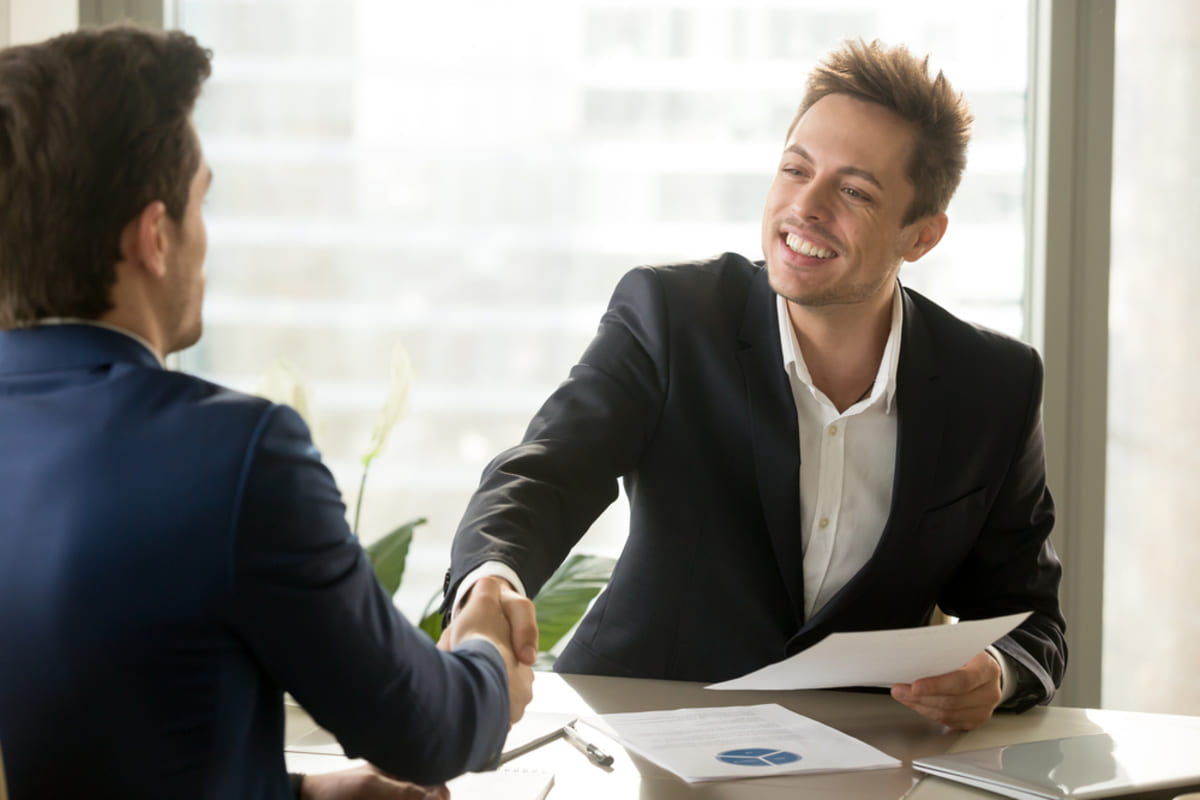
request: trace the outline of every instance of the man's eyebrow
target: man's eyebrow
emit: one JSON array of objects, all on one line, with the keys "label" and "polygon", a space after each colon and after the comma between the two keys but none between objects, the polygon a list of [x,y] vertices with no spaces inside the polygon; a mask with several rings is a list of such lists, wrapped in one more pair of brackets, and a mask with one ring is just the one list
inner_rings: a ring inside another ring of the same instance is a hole
[{"label": "man's eyebrow", "polygon": [[[852,166],[843,166],[836,171],[840,174],[843,174],[855,176],[867,181],[875,186],[882,191],[886,189],[873,173],[868,170]],[[801,145],[789,145],[784,152],[790,152],[798,155],[808,161],[814,161],[807,151]]]}]

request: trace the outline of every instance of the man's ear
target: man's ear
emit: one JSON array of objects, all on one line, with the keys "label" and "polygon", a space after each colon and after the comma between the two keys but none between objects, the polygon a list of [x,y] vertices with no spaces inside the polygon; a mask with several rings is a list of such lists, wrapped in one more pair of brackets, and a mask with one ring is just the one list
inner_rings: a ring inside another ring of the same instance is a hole
[{"label": "man's ear", "polygon": [[913,224],[916,234],[902,256],[905,261],[914,262],[921,258],[938,244],[946,231],[948,224],[948,217],[944,212],[929,216]]},{"label": "man's ear", "polygon": [[122,259],[129,264],[147,269],[153,275],[160,278],[165,275],[167,263],[166,257],[169,244],[168,231],[169,218],[166,213],[165,204],[161,201],[154,201],[149,204],[135,217],[126,226],[122,232],[120,243]]}]

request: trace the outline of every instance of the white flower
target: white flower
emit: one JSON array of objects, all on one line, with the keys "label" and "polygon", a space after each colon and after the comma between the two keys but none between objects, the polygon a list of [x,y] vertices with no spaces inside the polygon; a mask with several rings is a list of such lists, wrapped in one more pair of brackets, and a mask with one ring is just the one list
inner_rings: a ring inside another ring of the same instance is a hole
[{"label": "white flower", "polygon": [[282,357],[277,357],[271,366],[261,378],[255,394],[276,403],[289,405],[299,414],[308,426],[314,443],[317,439],[319,422],[316,417],[310,391],[295,369]]},{"label": "white flower", "polygon": [[398,340],[392,350],[390,385],[388,394],[376,420],[368,451],[362,457],[362,462],[365,468],[382,451],[391,432],[397,422],[403,415],[407,407],[407,400],[413,375],[411,362],[405,349]]}]

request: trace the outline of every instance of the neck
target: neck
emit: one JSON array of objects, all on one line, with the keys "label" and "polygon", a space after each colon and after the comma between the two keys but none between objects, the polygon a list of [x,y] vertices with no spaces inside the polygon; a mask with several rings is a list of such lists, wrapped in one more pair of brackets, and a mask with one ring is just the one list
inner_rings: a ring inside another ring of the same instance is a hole
[{"label": "neck", "polygon": [[891,328],[893,293],[899,289],[895,283],[891,292],[881,292],[878,298],[860,304],[820,307],[804,307],[788,301],[789,314],[805,363],[815,386],[829,398],[840,413],[869,394],[879,368]]},{"label": "neck", "polygon": [[168,352],[166,331],[159,316],[154,311],[155,305],[144,284],[124,278],[118,270],[118,279],[111,290],[110,299],[113,307],[96,320],[134,334],[147,342],[162,361]]}]

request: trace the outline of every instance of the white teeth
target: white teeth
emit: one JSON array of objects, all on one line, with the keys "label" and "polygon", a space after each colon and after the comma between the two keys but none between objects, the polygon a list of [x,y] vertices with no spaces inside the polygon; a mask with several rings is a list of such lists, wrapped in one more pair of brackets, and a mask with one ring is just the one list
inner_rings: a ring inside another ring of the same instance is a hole
[{"label": "white teeth", "polygon": [[820,247],[805,240],[794,234],[789,233],[786,238],[786,245],[795,252],[808,256],[823,259],[829,259],[837,254],[833,251]]}]

